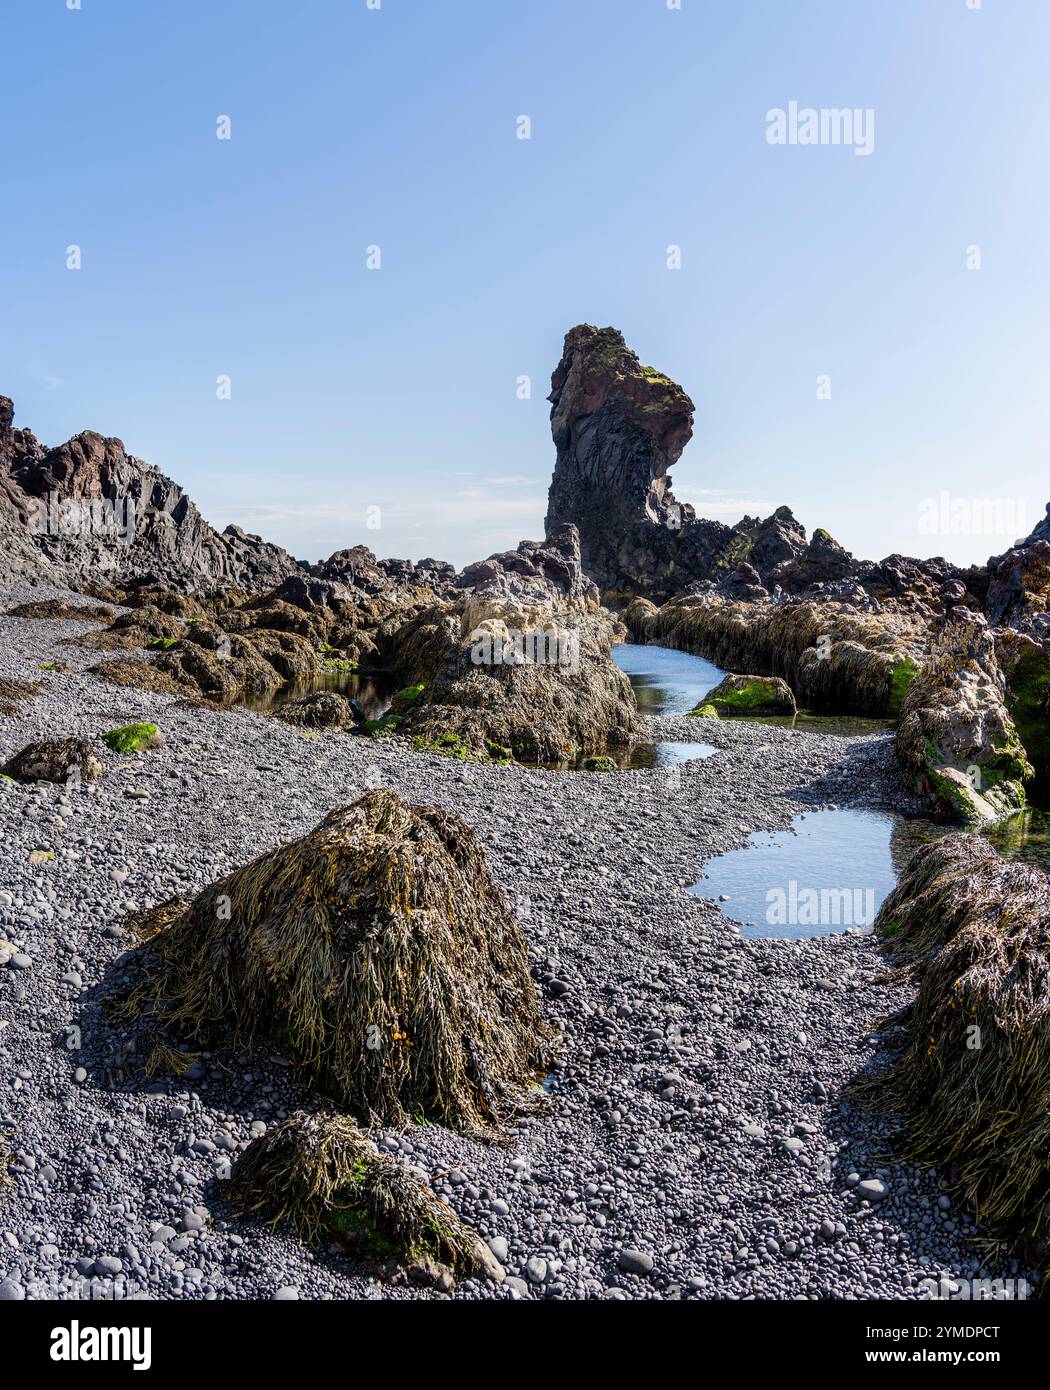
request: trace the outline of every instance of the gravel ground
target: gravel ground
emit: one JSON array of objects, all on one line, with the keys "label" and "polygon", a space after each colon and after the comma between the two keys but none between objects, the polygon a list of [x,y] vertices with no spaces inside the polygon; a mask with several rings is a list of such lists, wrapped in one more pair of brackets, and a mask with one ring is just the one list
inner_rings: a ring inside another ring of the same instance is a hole
[{"label": "gravel ground", "polygon": [[[259,713],[178,709],[170,698],[106,686],[84,672],[99,656],[57,642],[91,625],[1,617],[0,673],[42,679],[47,689],[0,723],[0,761],[38,737],[96,734],[130,720],[153,720],[167,736],[163,749],[126,758],[98,746],[107,771],[100,785],[73,791],[0,783],[3,853],[0,931],[19,951],[0,972],[0,1129],[15,1157],[12,1186],[0,1195],[0,1297],[83,1297],[88,1290],[160,1299],[448,1297],[440,1292],[381,1282],[342,1255],[311,1253],[295,1240],[234,1221],[223,1205],[222,1163],[305,1098],[294,1070],[265,1047],[248,1056],[209,1057],[191,1078],[148,1083],[99,1015],[95,997],[129,943],[119,924],[126,910],[196,890],[377,785],[454,810],[472,824],[525,929],[547,1012],[565,1029],[566,1053],[545,1112],[512,1129],[509,1145],[482,1145],[428,1125],[381,1141],[433,1173],[436,1188],[485,1235],[509,1274],[504,1285],[460,1281],[452,1298],[918,1298],[920,1280],[977,1271],[971,1229],[928,1172],[894,1160],[892,1127],[844,1098],[844,1084],[878,1055],[868,1029],[906,996],[871,982],[884,968],[868,934],[854,932],[798,943],[742,941],[714,904],[687,892],[707,858],[740,844],[748,831],[785,827],[795,812],[829,804],[909,809],[887,735],[847,739],[741,723],[704,723],[718,755],[677,768],[591,775],[469,765],[339,733],[310,738]],[[696,739],[695,720],[652,719],[653,738]],[[38,672],[41,661],[66,660],[70,673]],[[1,606],[51,591],[9,592]]]}]

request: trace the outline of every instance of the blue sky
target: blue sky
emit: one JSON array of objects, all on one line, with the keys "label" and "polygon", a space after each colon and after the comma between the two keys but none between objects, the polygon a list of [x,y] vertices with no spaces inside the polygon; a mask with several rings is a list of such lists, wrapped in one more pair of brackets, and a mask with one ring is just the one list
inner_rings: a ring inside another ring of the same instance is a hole
[{"label": "blue sky", "polygon": [[[215,525],[236,521],[311,559],[362,541],[381,554],[469,561],[541,532],[553,452],[545,398],[565,330],[578,321],[618,325],[642,358],[682,382],[697,404],[696,434],[674,473],[678,497],[726,521],[788,502],[808,528],[824,526],[858,555],[877,558],[894,550],[980,562],[1040,518],[1049,496],[1050,288],[1046,73],[1050,12],[1045,0],[926,0],[680,0],[452,0],[306,0],[295,6],[255,0],[80,0],[7,0],[0,100],[7,196],[0,232],[0,391],[15,398],[16,420],[52,444],[85,427],[112,434],[185,485]],[[799,105],[875,110],[875,150],[865,158],[846,147],[769,145],[766,111]],[[963,505],[952,534],[923,531],[924,503],[945,493]],[[1001,499],[1008,535],[967,524],[967,499]],[[367,246],[381,246],[382,270],[366,269]],[[81,246],[82,268],[66,269],[66,246]],[[218,116],[231,117],[232,139],[215,139]],[[216,400],[216,377],[231,377],[231,399]],[[518,116],[531,117],[532,140],[516,138]],[[670,244],[681,246],[682,269],[666,269]],[[532,377],[532,399],[517,399],[520,375]],[[982,269],[967,270],[967,248],[977,245]],[[818,376],[831,377],[831,399],[818,399]],[[381,529],[366,527],[367,508],[380,507]]]}]

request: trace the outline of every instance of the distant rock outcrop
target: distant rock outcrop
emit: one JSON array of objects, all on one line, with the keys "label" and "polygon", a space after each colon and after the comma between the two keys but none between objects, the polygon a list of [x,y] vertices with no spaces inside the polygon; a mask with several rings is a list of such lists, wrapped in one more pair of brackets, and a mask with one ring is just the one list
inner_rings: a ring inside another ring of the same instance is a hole
[{"label": "distant rock outcrop", "polygon": [[703,587],[716,588],[727,597],[758,598],[776,586],[791,594],[851,575],[854,559],[825,532],[817,530],[811,542],[788,506],[779,507],[769,518],[745,517],[734,527],[698,517],[693,506],[678,501],[672,493],[670,472],[692,435],[694,406],[684,390],[666,375],[642,364],[617,329],[579,325],[567,333],[562,357],[552,377],[551,424],[557,455],[546,519],[547,538],[557,537],[568,523],[578,527],[584,570],[611,600],[642,596],[658,601]]},{"label": "distant rock outcrop", "polygon": [[232,525],[219,534],[207,523],[185,492],[156,468],[128,454],[120,440],[85,431],[53,449],[42,446],[30,431],[13,428],[13,405],[8,397],[0,397],[0,580],[41,579],[79,589],[86,583],[132,585],[159,583],[182,591],[223,586],[252,590],[272,586],[303,568],[286,551]]},{"label": "distant rock outcrop", "polygon": [[[936,602],[945,584],[958,586],[950,601],[979,605],[986,580],[979,571],[962,571],[941,559],[925,562],[894,555],[879,563],[857,560],[819,527],[810,539],[788,506],[780,506],[767,518],[746,516],[734,526],[698,517],[693,507],[674,498],[669,470],[679,459],[692,434],[694,403],[671,378],[641,363],[617,329],[577,325],[566,334],[562,357],[552,377],[551,424],[557,455],[545,522],[549,538],[570,522],[579,528],[584,569],[611,603],[641,597],[660,603],[681,594],[712,593],[730,600],[760,600],[776,595],[865,603],[871,598],[916,596],[922,603]],[[1042,579],[1041,561],[1035,546],[1028,569]],[[1004,577],[1016,590],[1019,580]]]},{"label": "distant rock outcrop", "polygon": [[1025,627],[1038,615],[1045,614],[1050,606],[1050,503],[1046,514],[1027,538],[1019,541],[1004,554],[989,560],[986,610],[990,622]]}]

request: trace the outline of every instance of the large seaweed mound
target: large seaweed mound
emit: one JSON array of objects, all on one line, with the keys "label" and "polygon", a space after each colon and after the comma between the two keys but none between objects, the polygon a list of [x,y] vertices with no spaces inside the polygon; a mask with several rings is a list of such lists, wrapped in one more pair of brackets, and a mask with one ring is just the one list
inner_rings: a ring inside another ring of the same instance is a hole
[{"label": "large seaweed mound", "polygon": [[552,1031],[542,1022],[522,931],[490,874],[472,829],[456,816],[437,807],[405,804],[391,791],[376,788],[350,806],[332,811],[316,829],[218,880],[190,902],[145,913],[137,926],[146,939],[139,962],[140,978],[114,1007],[118,1017],[132,1023],[140,1014],[191,1042],[244,1046],[259,1034],[268,1036],[309,1073],[314,1085],[368,1123],[400,1124],[425,1117],[468,1132],[486,1130],[523,1104],[530,1086],[549,1059]]},{"label": "large seaweed mound", "polygon": [[251,1143],[234,1165],[226,1197],[245,1217],[287,1224],[311,1243],[333,1238],[359,1257],[390,1261],[431,1277],[443,1266],[452,1271],[501,1280],[505,1274],[483,1240],[432,1189],[424,1174],[378,1149],[351,1119],[334,1113],[314,1114],[298,1111]]},{"label": "large seaweed mound", "polygon": [[914,971],[919,985],[915,1003],[893,1023],[905,1022],[908,1042],[887,1071],[864,1088],[907,1118],[910,1156],[952,1172],[960,1194],[989,1228],[1046,1252],[1050,1195],[1050,876],[1036,867],[1005,860],[977,835],[953,835],[918,850],[881,911],[874,927],[899,963]]}]

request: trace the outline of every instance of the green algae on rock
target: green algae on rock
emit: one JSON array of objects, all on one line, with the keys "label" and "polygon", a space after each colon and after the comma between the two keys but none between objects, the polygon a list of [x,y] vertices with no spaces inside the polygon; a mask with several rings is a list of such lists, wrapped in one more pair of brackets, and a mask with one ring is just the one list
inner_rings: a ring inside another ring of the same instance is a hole
[{"label": "green algae on rock", "polygon": [[149,723],[134,723],[105,732],[101,735],[102,739],[112,751],[120,753],[134,753],[161,746],[163,742],[163,737],[155,724]]},{"label": "green algae on rock", "polygon": [[700,704],[689,714],[700,715],[705,709],[713,709],[717,716],[751,717],[773,715],[794,715],[797,711],[795,698],[786,681],[778,677],[729,674],[714,688],[706,694]]}]

